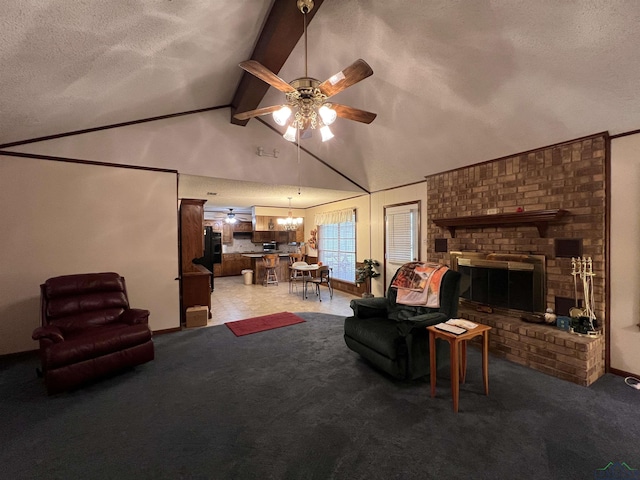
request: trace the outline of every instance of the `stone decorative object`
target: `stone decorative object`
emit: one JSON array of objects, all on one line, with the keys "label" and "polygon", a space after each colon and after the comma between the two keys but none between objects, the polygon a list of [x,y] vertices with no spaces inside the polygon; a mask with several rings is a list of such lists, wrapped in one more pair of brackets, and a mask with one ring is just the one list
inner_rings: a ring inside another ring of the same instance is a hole
[{"label": "stone decorative object", "polygon": [[559,329],[567,331],[571,328],[571,318],[567,316],[558,316],[556,321],[556,325]]},{"label": "stone decorative object", "polygon": [[557,316],[556,316],[551,308],[547,308],[544,316],[546,324],[556,324],[557,318]]}]

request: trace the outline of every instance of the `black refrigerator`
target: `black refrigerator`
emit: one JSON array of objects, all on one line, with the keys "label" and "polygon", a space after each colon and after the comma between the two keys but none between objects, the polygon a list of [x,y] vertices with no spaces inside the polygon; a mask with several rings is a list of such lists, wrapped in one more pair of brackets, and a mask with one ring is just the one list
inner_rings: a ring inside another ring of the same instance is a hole
[{"label": "black refrigerator", "polygon": [[213,231],[212,227],[206,225],[204,232],[204,256],[193,260],[193,262],[201,265],[211,271],[211,282],[210,280],[211,292],[214,288],[214,264],[222,264],[222,246],[221,233]]}]

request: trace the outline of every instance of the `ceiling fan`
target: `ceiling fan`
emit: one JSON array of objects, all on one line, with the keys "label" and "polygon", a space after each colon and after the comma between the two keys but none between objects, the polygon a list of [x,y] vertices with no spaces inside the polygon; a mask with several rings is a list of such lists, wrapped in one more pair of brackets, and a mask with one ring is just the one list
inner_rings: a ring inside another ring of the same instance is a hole
[{"label": "ceiling fan", "polygon": [[331,97],[373,74],[373,70],[364,60],[360,59],[323,82],[308,76],[307,69],[307,25],[306,14],[313,10],[314,0],[297,0],[297,6],[304,16],[305,71],[305,75],[288,83],[254,59],[239,63],[241,68],[286,94],[287,103],[257,109],[235,114],[234,119],[243,120],[272,113],[275,123],[288,128],[283,136],[287,141],[296,141],[296,132],[299,139],[301,130],[309,134],[311,129],[320,129],[323,142],[334,137],[329,127],[338,117],[369,124],[376,118],[377,114],[348,106],[326,101]]}]

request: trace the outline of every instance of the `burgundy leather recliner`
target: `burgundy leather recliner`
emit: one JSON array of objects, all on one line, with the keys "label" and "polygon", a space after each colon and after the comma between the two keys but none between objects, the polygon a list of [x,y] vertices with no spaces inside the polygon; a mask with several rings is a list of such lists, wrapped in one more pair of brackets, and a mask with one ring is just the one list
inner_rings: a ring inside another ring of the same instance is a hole
[{"label": "burgundy leather recliner", "polygon": [[39,341],[42,370],[49,395],[63,391],[89,380],[100,377],[153,360],[154,350],[151,331],[148,326],[149,310],[130,308],[124,278],[116,273],[90,273],[86,274],[67,275],[51,278],[41,285],[41,316],[42,326],[34,330],[32,338]]}]

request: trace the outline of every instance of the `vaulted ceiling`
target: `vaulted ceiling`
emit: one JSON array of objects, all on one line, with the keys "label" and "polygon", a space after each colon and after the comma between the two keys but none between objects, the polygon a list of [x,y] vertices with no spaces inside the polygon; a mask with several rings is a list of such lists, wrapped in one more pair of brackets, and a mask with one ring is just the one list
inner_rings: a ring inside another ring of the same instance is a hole
[{"label": "vaulted ceiling", "polygon": [[[308,29],[309,75],[323,81],[361,57],[370,64],[375,74],[335,96],[335,101],[379,114],[370,126],[339,118],[332,128],[336,137],[323,144],[317,135],[300,143],[307,161],[316,163],[318,171],[305,180],[307,186],[350,191],[345,196],[395,187],[423,180],[427,175],[603,131],[614,134],[640,129],[640,97],[637,93],[640,64],[636,50],[640,40],[640,2],[632,0],[558,2],[554,0],[514,1],[425,1],[317,0]],[[171,119],[173,125],[222,114],[228,124],[217,133],[254,146],[269,140],[293,159],[296,148],[280,139],[282,129],[268,116],[250,120],[246,126],[230,125],[232,112],[284,103],[284,94],[239,69],[238,63],[253,57],[288,81],[304,75],[302,20],[293,0],[205,0],[111,1],[30,0],[4,3],[0,24],[0,147],[6,151],[43,152],[70,157],[86,157],[85,150],[69,148],[70,140],[80,146],[82,133],[63,143],[55,140],[21,144],[28,140],[122,124],[121,129],[136,129],[129,122],[193,111],[204,111]],[[277,176],[259,174],[238,154],[231,168],[221,160],[216,173],[206,172],[207,150],[189,153],[189,162],[176,162],[174,168],[183,174],[278,183]],[[157,167],[147,144],[122,162]],[[273,162],[268,167],[290,173],[292,164]],[[110,160],[97,154],[88,160]],[[296,183],[289,177],[287,192]]]}]

